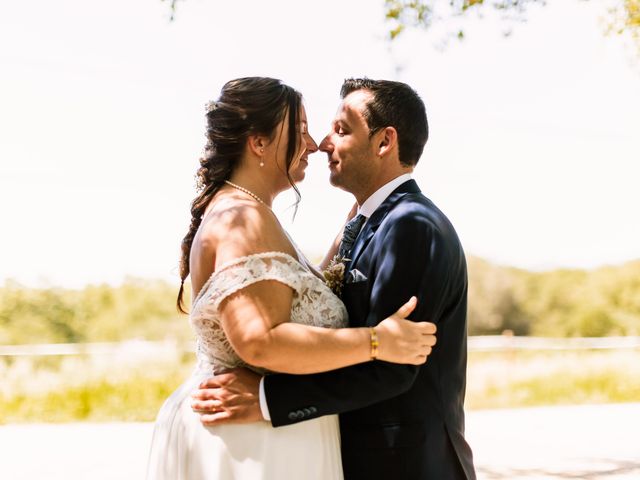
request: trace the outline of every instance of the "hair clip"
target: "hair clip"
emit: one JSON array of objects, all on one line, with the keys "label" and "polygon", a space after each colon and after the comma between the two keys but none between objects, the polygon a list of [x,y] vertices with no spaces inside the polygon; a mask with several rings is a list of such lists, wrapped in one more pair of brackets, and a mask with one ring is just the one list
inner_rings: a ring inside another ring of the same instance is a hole
[{"label": "hair clip", "polygon": [[208,101],[210,102],[206,103],[205,108],[207,114],[213,112],[218,107],[217,102],[213,101]]}]

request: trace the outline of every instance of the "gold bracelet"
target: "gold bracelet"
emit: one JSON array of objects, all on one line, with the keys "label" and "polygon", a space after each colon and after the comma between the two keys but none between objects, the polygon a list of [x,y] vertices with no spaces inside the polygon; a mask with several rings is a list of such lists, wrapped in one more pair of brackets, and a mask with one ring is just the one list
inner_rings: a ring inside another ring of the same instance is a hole
[{"label": "gold bracelet", "polygon": [[378,354],[379,342],[377,333],[373,327],[370,327],[370,342],[371,352],[370,356],[372,361],[377,359]]}]

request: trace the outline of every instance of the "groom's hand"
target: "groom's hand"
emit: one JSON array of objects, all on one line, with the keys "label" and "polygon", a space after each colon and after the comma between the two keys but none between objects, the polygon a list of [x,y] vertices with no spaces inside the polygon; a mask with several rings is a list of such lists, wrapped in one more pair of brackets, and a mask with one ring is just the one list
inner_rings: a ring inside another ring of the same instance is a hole
[{"label": "groom's hand", "polygon": [[251,423],[264,420],[260,409],[259,398],[259,387],[261,376],[247,369],[239,368],[230,370],[210,378],[201,383],[198,390],[192,394],[193,401],[191,405],[193,410],[200,415],[201,422],[207,426],[235,423]]}]

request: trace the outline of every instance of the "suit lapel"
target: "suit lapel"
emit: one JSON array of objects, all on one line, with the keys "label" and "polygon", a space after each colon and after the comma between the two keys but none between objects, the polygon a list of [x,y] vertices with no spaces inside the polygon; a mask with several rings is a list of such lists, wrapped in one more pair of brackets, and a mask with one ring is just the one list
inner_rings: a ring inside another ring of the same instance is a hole
[{"label": "suit lapel", "polygon": [[349,270],[354,266],[362,252],[370,242],[378,228],[388,213],[397,202],[408,193],[419,193],[420,189],[414,180],[410,180],[398,186],[374,212],[366,223],[356,240],[355,244],[352,250],[351,257],[347,270]]},{"label": "suit lapel", "polygon": [[369,242],[375,233],[375,229],[371,228],[368,222],[360,233],[358,237],[350,255],[351,259],[348,270],[354,265],[362,250]]}]

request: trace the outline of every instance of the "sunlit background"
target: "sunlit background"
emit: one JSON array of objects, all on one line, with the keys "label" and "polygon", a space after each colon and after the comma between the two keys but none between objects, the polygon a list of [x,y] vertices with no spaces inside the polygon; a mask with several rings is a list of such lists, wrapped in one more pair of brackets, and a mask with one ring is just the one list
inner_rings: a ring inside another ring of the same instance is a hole
[{"label": "sunlit background", "polygon": [[[1,3],[0,21],[0,425],[36,422],[152,421],[162,401],[188,373],[193,362],[191,333],[186,319],[174,311],[180,242],[190,221],[189,204],[195,194],[194,176],[204,141],[204,106],[230,78],[253,75],[277,77],[304,93],[311,135],[320,142],[336,110],[343,78],[363,76],[401,80],[415,88],[426,103],[431,135],[414,176],[423,190],[453,221],[468,255],[470,271],[470,347],[467,404],[476,445],[493,445],[483,435],[484,409],[559,405],[640,402],[640,239],[639,210],[640,50],[629,32],[607,34],[614,5],[638,5],[634,0],[529,2],[524,13],[511,21],[489,8],[404,31],[391,41],[388,34],[397,24],[385,20],[385,0],[326,0],[322,2],[185,0],[177,2],[173,22],[169,1],[152,0],[95,2],[34,0]],[[274,205],[279,218],[309,257],[319,259],[335,235],[354,199],[328,185],[327,157],[319,152],[311,157],[297,215],[293,218],[294,195],[284,193]],[[490,465],[491,453],[479,446],[476,457],[481,478],[554,478],[542,463],[541,477],[527,477]],[[640,475],[640,462],[633,460],[623,471]],[[587,471],[563,464],[568,475]]]},{"label": "sunlit background", "polygon": [[[82,286],[88,282],[118,282],[128,275],[177,280],[178,245],[187,227],[198,157],[204,145],[204,104],[217,96],[225,80],[246,75],[276,76],[299,89],[305,97],[312,135],[321,140],[337,107],[341,82],[347,76],[401,79],[416,88],[426,104],[432,133],[415,175],[422,188],[452,219],[468,252],[499,263],[535,269],[613,264],[640,257],[638,140],[640,101],[638,60],[623,38],[604,36],[606,10],[600,2],[565,1],[530,7],[526,23],[511,23],[512,36],[503,37],[504,23],[490,15],[465,23],[466,41],[451,40],[445,48],[439,31],[408,30],[391,44],[381,1],[327,2],[303,8],[295,2],[228,2],[196,0],[178,3],[175,22],[168,22],[169,6],[157,0],[93,2],[59,1],[7,2],[0,17],[1,86],[0,93],[0,201],[3,225],[0,276],[32,285]],[[325,155],[312,156],[298,216],[291,224],[291,195],[278,201],[278,211],[299,244],[311,257],[322,254],[350,206],[351,197],[328,186]]]}]

